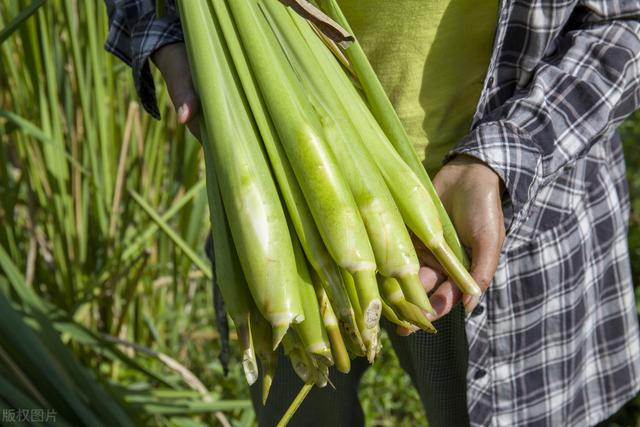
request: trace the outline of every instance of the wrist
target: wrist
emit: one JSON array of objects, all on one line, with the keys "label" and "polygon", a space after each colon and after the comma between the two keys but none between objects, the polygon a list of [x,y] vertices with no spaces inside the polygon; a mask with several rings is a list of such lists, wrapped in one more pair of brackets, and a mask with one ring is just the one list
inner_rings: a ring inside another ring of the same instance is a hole
[{"label": "wrist", "polygon": [[504,182],[498,173],[485,162],[478,158],[468,154],[460,153],[455,155],[447,162],[446,167],[449,167],[463,170],[484,183],[498,190],[499,194],[503,194],[506,188]]},{"label": "wrist", "polygon": [[183,56],[185,51],[184,46],[184,42],[180,41],[179,42],[169,43],[162,46],[157,49],[151,54],[150,58],[155,65],[163,74],[165,70],[170,67],[171,64],[176,62],[176,58],[179,58]]}]

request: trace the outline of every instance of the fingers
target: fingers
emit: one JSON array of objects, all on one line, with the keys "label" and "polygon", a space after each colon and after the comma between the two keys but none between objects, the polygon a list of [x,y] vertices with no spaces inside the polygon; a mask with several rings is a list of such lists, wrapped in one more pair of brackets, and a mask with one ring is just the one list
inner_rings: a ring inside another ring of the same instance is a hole
[{"label": "fingers", "polygon": [[[452,219],[461,241],[471,250],[472,265],[469,272],[483,292],[487,289],[496,271],[505,234],[501,201],[502,185],[501,180],[494,170],[480,160],[469,156],[459,155],[444,166],[434,178],[433,183],[442,202]],[[437,271],[441,271],[433,258],[424,247],[413,239],[422,264],[432,269],[421,273],[426,289],[436,289],[430,298],[437,315],[432,318],[438,318],[447,313],[462,297],[461,292],[448,280],[438,287],[437,284],[441,277],[435,277]],[[464,296],[463,302],[467,312],[472,311],[478,303],[479,297]]]},{"label": "fingers", "polygon": [[199,100],[193,86],[186,50],[184,43],[174,43],[162,47],[155,52],[153,56],[153,61],[161,72],[165,80],[168,92],[175,108],[179,123],[187,125],[192,133],[198,138],[200,137],[198,120],[197,119],[199,111]]},{"label": "fingers", "polygon": [[187,94],[180,102],[177,112],[178,122],[187,126],[192,134],[200,141],[200,125],[198,116],[199,108],[199,101],[192,91],[191,94]]},{"label": "fingers", "polygon": [[[472,250],[470,274],[476,282],[483,293],[489,286],[496,271],[499,260],[501,248],[504,240],[504,231],[496,230],[496,233],[481,233],[472,243],[471,248]],[[463,302],[466,312],[469,313],[476,307],[479,301],[479,296],[464,295]]]},{"label": "fingers", "polygon": [[404,337],[408,336],[421,329],[416,327],[414,328],[406,328],[401,326],[397,326],[396,329],[396,334],[403,337]]},{"label": "fingers", "polygon": [[419,276],[424,288],[427,293],[431,292],[436,286],[445,280],[446,276],[442,271],[441,267],[435,258],[413,234],[412,238],[420,264]]},{"label": "fingers", "polygon": [[186,125],[196,118],[199,108],[199,101],[192,89],[186,88],[181,86],[177,89],[174,89],[174,95],[171,96],[175,106],[177,107],[176,110],[179,123]]},{"label": "fingers", "polygon": [[453,307],[462,299],[462,292],[450,281],[445,281],[435,290],[430,299],[431,304],[436,313],[435,315],[430,313],[427,314],[427,318],[431,321],[437,320],[450,312]]},{"label": "fingers", "polygon": [[[426,248],[415,245],[421,266],[419,272],[420,279],[426,292],[430,293],[437,288],[431,297],[431,302],[436,312],[435,316],[428,317],[432,320],[436,320],[449,312],[454,305],[462,299],[466,312],[471,312],[477,305],[479,301],[479,296],[463,295],[452,282],[444,281],[448,278],[435,258]],[[501,249],[504,239],[504,229],[498,226],[490,230],[484,229],[479,231],[471,243],[471,264],[470,273],[483,293],[489,286],[497,268]],[[501,224],[500,220],[488,224]]]},{"label": "fingers", "polygon": [[[441,318],[450,312],[453,307],[458,303],[459,303],[462,297],[462,293],[453,282],[447,280],[441,283],[435,290],[431,296],[430,299],[431,304],[435,311],[435,314],[431,313],[425,313],[428,320],[432,322]],[[419,329],[409,329],[399,326],[396,329],[396,333],[401,336],[407,336]]]},{"label": "fingers", "polygon": [[428,293],[432,291],[436,286],[444,281],[446,277],[442,272],[437,269],[425,266],[421,266],[419,272],[419,277],[426,292]]}]

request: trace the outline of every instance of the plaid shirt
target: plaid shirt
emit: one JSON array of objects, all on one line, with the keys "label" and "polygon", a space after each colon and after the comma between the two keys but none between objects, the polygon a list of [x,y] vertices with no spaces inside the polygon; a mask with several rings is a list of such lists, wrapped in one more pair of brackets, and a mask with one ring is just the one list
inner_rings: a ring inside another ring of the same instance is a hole
[{"label": "plaid shirt", "polygon": [[[617,125],[640,105],[640,0],[502,0],[492,58],[470,133],[453,151],[478,157],[492,167],[504,181],[508,194],[504,206],[507,236],[493,283],[465,324],[469,349],[467,400],[471,424],[475,426],[577,426],[594,425],[609,416],[640,390],[640,341],[627,244],[629,204],[622,147],[616,132]],[[145,108],[157,118],[154,90],[146,59],[158,47],[181,39],[179,23],[171,3],[163,20],[153,16],[153,0],[106,0],[111,20],[107,49],[132,65],[137,88]]]}]

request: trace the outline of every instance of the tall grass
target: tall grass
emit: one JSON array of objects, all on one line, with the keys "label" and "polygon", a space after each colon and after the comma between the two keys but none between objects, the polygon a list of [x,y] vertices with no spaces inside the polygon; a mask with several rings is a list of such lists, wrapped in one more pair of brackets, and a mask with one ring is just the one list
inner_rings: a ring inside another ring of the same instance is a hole
[{"label": "tall grass", "polygon": [[[102,50],[108,27],[103,2],[68,0],[33,1],[15,0],[0,4],[0,311],[12,319],[12,328],[0,328],[2,378],[14,378],[11,384],[35,405],[55,404],[38,400],[38,389],[19,379],[33,372],[36,379],[73,378],[66,388],[57,390],[62,402],[81,394],[77,408],[71,407],[61,419],[88,421],[92,415],[109,425],[121,425],[129,417],[161,423],[177,423],[186,414],[207,423],[228,416],[251,422],[248,400],[220,402],[221,393],[230,398],[246,395],[246,389],[223,378],[215,360],[216,336],[212,323],[211,269],[202,249],[208,228],[207,207],[199,145],[178,126],[164,90],[159,93],[160,108],[166,120],[158,123],[142,112],[135,95],[129,68]],[[61,358],[37,372],[28,364],[30,352],[45,360],[59,349]],[[0,386],[0,406],[17,404],[3,382]],[[76,372],[84,372],[86,378],[77,379]],[[102,398],[105,386],[111,399]]]}]

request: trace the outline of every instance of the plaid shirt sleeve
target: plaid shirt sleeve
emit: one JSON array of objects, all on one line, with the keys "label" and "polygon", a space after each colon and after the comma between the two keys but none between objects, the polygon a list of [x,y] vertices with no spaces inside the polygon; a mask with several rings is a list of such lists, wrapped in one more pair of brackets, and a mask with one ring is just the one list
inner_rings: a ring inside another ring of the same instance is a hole
[{"label": "plaid shirt sleeve", "polygon": [[155,0],[105,0],[109,17],[109,33],[105,46],[106,50],[112,53],[131,66],[136,89],[144,108],[155,118],[160,118],[156,97],[155,87],[148,61],[151,54],[164,45],[183,41],[183,35],[174,1],[166,0],[165,14],[161,17],[156,16]]},{"label": "plaid shirt sleeve", "polygon": [[[507,62],[519,70],[513,94],[506,102],[496,105],[477,122],[471,132],[452,153],[465,153],[480,159],[492,167],[502,178],[510,197],[510,230],[517,229],[527,217],[531,202],[542,187],[551,182],[562,170],[588,151],[591,145],[603,135],[607,135],[628,115],[640,106],[640,4],[636,1],[616,1],[582,0],[571,10],[556,14],[556,26],[563,26],[558,38],[545,49],[545,54],[539,62],[528,64],[526,56],[517,57],[515,47],[509,59],[509,45],[525,46],[528,40],[519,38],[516,30],[504,37],[504,54],[497,67],[504,69]],[[536,16],[532,13],[509,17],[512,22],[518,21],[531,34],[535,34]],[[494,88],[493,98],[501,98],[497,91],[504,90],[505,86]],[[489,86],[494,79],[491,75],[487,82]],[[526,10],[536,12],[536,6]]]}]

